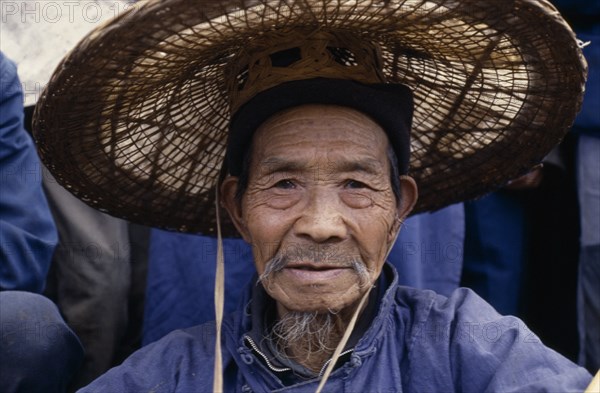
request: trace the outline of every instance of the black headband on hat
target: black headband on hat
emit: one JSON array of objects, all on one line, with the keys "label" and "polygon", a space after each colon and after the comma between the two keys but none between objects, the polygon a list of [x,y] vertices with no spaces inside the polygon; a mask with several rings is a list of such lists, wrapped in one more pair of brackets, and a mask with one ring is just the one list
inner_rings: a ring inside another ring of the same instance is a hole
[{"label": "black headband on hat", "polygon": [[400,84],[373,84],[367,85],[349,80],[318,78],[288,82],[271,88],[258,94],[242,106],[232,117],[226,155],[227,168],[230,175],[237,176],[241,175],[244,155],[251,143],[252,136],[261,124],[278,112],[298,106],[312,104],[335,105],[351,108],[367,115],[380,125],[387,135],[390,143],[397,157],[400,174],[406,174],[409,168],[410,148],[410,136],[413,108],[412,92],[408,87]]}]

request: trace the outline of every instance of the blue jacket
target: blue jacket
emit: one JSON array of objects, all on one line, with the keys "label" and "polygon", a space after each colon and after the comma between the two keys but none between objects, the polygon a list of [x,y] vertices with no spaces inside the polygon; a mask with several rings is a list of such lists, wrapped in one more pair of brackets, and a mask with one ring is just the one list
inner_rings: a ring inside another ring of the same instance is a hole
[{"label": "blue jacket", "polygon": [[551,0],[571,25],[578,39],[584,42],[590,42],[587,46],[583,48],[583,52],[588,64],[588,77],[583,104],[580,112],[575,122],[574,131],[583,133],[600,138],[600,112],[598,109],[600,106],[600,0]]},{"label": "blue jacket", "polygon": [[23,96],[15,65],[0,52],[0,290],[20,290],[40,293],[43,289],[53,253],[58,240],[56,229],[42,187],[42,169],[33,143],[23,124]]},{"label": "blue jacket", "polygon": [[[391,281],[380,302],[378,312],[371,325],[357,344],[348,361],[333,372],[324,391],[329,392],[556,392],[583,391],[592,378],[587,371],[542,345],[537,337],[531,333],[518,318],[501,316],[473,292],[462,287],[447,298],[430,291],[399,286],[397,274],[390,264],[386,268]],[[136,352],[120,366],[112,369],[80,392],[212,392],[215,331],[214,322],[174,332]],[[239,308],[223,321],[224,392],[315,392],[319,379],[310,380],[286,387],[255,352],[245,344],[243,337],[251,329],[252,317],[246,312],[252,288],[250,284]]]}]

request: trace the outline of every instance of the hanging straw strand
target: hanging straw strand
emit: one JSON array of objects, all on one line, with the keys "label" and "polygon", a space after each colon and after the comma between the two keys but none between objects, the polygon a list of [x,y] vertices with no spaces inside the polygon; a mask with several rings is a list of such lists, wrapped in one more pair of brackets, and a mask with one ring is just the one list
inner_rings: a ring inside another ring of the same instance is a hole
[{"label": "hanging straw strand", "polygon": [[223,392],[221,338],[224,298],[224,264],[223,247],[220,224],[219,207],[219,187],[215,187],[215,203],[217,230],[217,247],[216,272],[214,296],[215,300],[216,330],[215,357],[213,380],[213,393],[219,393]]}]

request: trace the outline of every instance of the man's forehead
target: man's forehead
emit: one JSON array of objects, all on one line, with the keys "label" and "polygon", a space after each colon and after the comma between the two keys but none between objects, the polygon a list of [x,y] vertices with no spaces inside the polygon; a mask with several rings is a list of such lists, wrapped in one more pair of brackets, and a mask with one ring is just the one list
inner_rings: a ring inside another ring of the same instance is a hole
[{"label": "man's forehead", "polygon": [[268,119],[257,131],[253,140],[253,161],[261,166],[260,172],[264,175],[280,172],[298,172],[317,168],[326,172],[361,172],[375,175],[386,170],[388,163],[386,151],[390,145],[386,134],[381,127],[365,114],[350,108],[328,105],[305,105],[280,112]]},{"label": "man's forehead", "polygon": [[385,133],[379,124],[366,114],[355,109],[343,106],[334,105],[312,104],[310,105],[303,105],[290,108],[276,113],[263,122],[258,129],[257,132],[261,130],[288,126],[299,122],[307,124],[324,125],[328,125],[335,122],[345,123],[349,125],[355,125],[361,127],[367,127]]},{"label": "man's forehead", "polygon": [[325,148],[342,152],[346,149],[362,150],[364,154],[378,154],[381,149],[387,149],[389,142],[385,131],[372,119],[367,115],[354,109],[335,105],[303,105],[279,112],[268,119],[258,128],[253,137],[254,153],[269,151],[278,155],[282,155],[281,149],[286,154],[298,149],[312,149],[316,151]]}]

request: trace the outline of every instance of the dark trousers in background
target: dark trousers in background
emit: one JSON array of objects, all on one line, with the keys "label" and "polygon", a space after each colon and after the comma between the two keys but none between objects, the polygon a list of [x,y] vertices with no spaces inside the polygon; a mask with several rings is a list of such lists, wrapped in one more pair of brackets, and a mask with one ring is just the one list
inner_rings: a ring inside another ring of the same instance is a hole
[{"label": "dark trousers in background", "polygon": [[47,393],[65,391],[79,368],[83,359],[83,349],[78,339],[73,332],[64,322],[55,304],[41,295],[19,291],[1,291],[0,296],[0,325],[1,329],[0,340],[0,391],[7,392]]}]

